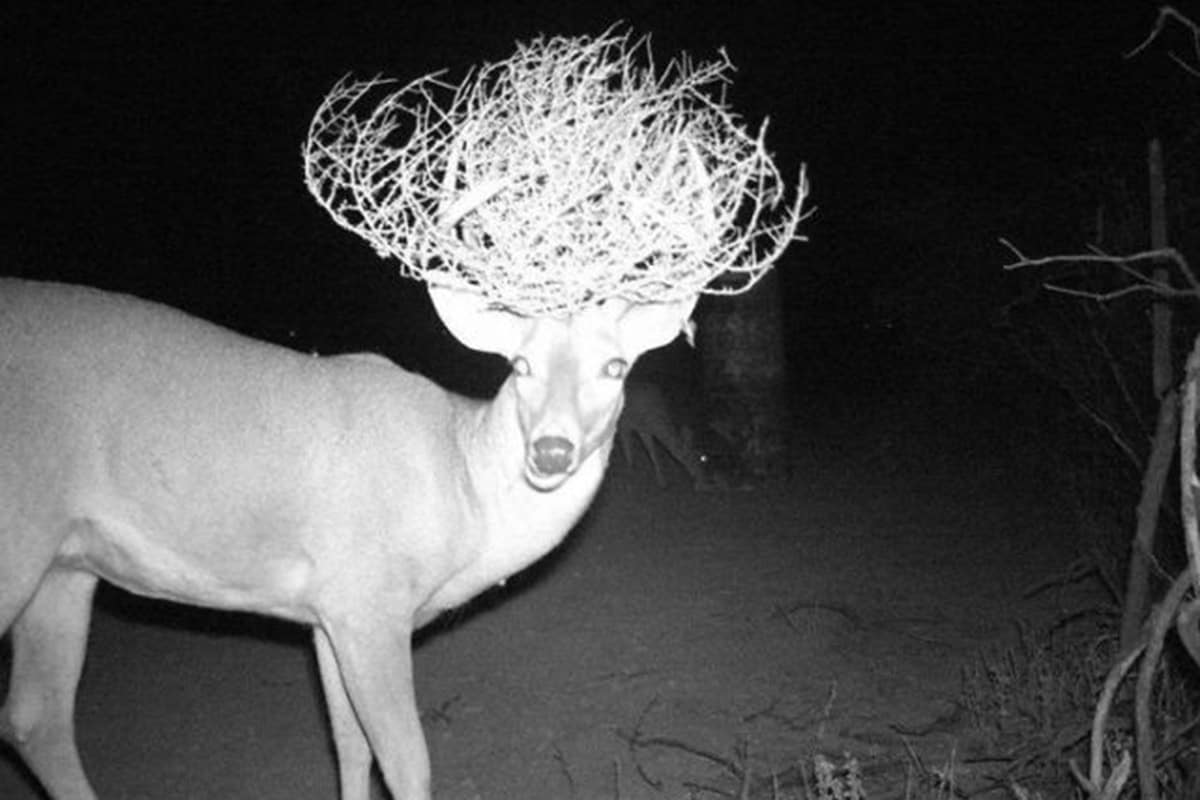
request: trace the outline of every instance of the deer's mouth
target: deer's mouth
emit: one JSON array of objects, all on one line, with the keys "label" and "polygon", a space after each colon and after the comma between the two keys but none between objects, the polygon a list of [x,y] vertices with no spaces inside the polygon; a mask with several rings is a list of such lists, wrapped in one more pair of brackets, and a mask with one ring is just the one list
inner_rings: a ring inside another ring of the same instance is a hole
[{"label": "deer's mouth", "polygon": [[525,473],[527,482],[536,490],[544,492],[551,492],[558,488],[571,477],[571,472],[548,474],[539,473],[534,468],[527,468]]}]

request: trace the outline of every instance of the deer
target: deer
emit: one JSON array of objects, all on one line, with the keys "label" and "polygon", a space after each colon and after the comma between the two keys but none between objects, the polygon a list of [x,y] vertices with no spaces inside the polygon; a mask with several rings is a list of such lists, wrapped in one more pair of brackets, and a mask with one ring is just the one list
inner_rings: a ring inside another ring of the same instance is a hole
[{"label": "deer", "polygon": [[712,483],[705,469],[705,457],[696,447],[692,430],[688,425],[678,423],[669,400],[658,385],[644,380],[634,380],[626,384],[624,407],[618,422],[617,439],[626,464],[633,466],[638,443],[649,458],[659,488],[668,487],[664,458],[661,453],[678,463],[691,479],[693,488],[698,491],[709,489]]},{"label": "deer", "polygon": [[463,346],[507,358],[512,369],[490,402],[458,396],[376,354],[315,356],[257,341],[148,300],[64,284],[0,278],[0,631],[11,633],[12,671],[0,718],[0,737],[13,747],[53,800],[97,800],[75,744],[73,713],[96,585],[100,579],[147,597],[272,616],[311,628],[339,769],[341,799],[368,800],[372,757],[395,800],[427,800],[431,795],[429,761],[413,687],[411,637],[417,629],[539,559],[566,537],[597,491],[611,454],[626,374],[641,354],[671,342],[687,325],[696,297],[661,303],[630,303],[615,298],[564,317],[527,317],[496,307],[479,294],[431,286],[428,294],[442,323]]},{"label": "deer", "polygon": [[608,466],[628,372],[641,355],[689,333],[697,297],[749,292],[796,239],[808,186],[802,166],[791,198],[765,144],[766,122],[750,133],[723,102],[732,67],[726,55],[708,63],[682,57],[656,72],[648,41],[612,27],[599,37],[537,37],[505,60],[472,70],[456,85],[438,71],[402,85],[383,78],[338,81],[319,105],[301,149],[305,186],[333,221],[397,264],[400,277],[423,282],[442,324],[464,347],[506,358],[511,370],[490,401],[462,398],[378,355],[314,356],[259,342],[147,300],[63,284],[0,280],[0,632],[12,637],[12,669],[0,718],[0,739],[9,742],[53,800],[96,800],[75,742],[73,712],[95,589],[100,580],[152,598],[276,617],[311,628],[337,758],[341,800],[367,800],[373,760],[394,800],[430,800],[430,765],[413,689],[412,634],[430,621],[535,562],[563,539],[590,505]]}]

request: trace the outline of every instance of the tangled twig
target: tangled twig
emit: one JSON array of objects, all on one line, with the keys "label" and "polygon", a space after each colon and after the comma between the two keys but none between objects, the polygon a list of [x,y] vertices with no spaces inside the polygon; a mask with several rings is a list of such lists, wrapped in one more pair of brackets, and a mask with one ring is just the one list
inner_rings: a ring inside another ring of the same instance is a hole
[{"label": "tangled twig", "polygon": [[785,202],[785,184],[765,146],[766,123],[752,136],[723,101],[732,66],[723,51],[718,61],[695,64],[683,56],[656,72],[647,41],[611,30],[599,37],[535,39],[503,62],[483,66],[456,86],[437,72],[376,99],[389,80],[339,81],[316,111],[303,152],[307,188],[337,223],[367,240],[380,255],[398,260],[402,275],[439,285],[482,293],[495,304],[526,315],[564,314],[617,296],[635,302],[671,301],[699,293],[734,294],[750,288],[770,269],[797,234],[807,187],[802,170],[791,202]]}]

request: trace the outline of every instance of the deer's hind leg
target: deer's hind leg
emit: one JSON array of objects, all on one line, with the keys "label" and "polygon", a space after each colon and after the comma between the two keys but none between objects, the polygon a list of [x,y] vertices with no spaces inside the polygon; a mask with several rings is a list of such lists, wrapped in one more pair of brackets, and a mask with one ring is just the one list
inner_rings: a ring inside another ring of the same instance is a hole
[{"label": "deer's hind leg", "polygon": [[[0,737],[10,742],[53,800],[95,800],[96,796],[85,776],[76,746],[73,719],[76,692],[85,654],[93,598],[97,578],[89,573],[50,568],[18,615],[11,629],[13,660],[6,701],[0,709]],[[13,599],[0,593],[0,605]]]}]

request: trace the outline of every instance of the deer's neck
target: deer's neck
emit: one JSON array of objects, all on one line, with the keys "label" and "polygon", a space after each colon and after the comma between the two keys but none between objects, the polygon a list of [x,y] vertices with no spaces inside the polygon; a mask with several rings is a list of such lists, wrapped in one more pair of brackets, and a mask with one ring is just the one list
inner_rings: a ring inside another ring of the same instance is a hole
[{"label": "deer's neck", "polygon": [[576,473],[554,491],[541,491],[528,484],[524,470],[525,441],[518,421],[515,392],[507,381],[491,403],[474,405],[466,410],[467,418],[460,429],[460,445],[468,478],[462,492],[471,530],[462,532],[468,544],[460,571],[438,593],[435,602],[439,609],[456,605],[529,566],[559,544],[585,512],[601,483],[612,445],[611,437],[594,450],[581,464]]}]

